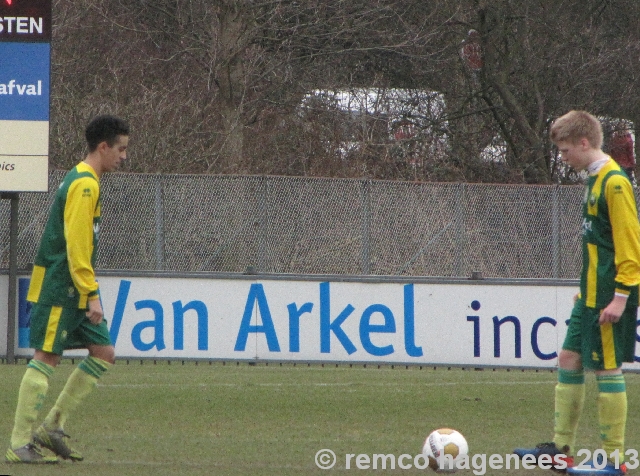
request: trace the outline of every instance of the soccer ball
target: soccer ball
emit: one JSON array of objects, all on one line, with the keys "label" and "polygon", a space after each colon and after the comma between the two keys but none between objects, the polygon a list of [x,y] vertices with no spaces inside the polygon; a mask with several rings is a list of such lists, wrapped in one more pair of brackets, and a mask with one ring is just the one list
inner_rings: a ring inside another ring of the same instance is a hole
[{"label": "soccer ball", "polygon": [[442,428],[436,430],[429,434],[423,446],[423,453],[429,462],[429,466],[434,470],[438,472],[455,472],[459,463],[465,458],[468,453],[468,444],[464,436],[459,432],[453,429],[446,428]]}]

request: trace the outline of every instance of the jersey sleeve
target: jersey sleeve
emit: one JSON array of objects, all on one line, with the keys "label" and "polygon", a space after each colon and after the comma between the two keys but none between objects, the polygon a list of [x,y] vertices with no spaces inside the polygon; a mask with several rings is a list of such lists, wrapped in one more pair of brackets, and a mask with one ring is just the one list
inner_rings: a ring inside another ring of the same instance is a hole
[{"label": "jersey sleeve", "polygon": [[69,187],[64,212],[64,234],[67,245],[67,256],[69,264],[69,270],[73,281],[81,296],[85,295],[90,299],[98,297],[98,287],[91,259],[94,246],[94,216],[99,196],[99,185],[93,178],[83,177],[74,181]]},{"label": "jersey sleeve", "polygon": [[614,246],[616,273],[616,294],[629,295],[630,287],[640,284],[640,229],[633,189],[628,179],[620,175],[613,175],[607,181],[605,192],[612,232]]}]

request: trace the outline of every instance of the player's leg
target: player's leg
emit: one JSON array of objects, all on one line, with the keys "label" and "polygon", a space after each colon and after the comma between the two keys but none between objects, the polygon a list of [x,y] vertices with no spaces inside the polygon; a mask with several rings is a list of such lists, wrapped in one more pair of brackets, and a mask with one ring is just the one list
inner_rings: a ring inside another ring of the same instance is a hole
[{"label": "player's leg", "polygon": [[579,421],[583,410],[585,397],[585,382],[583,360],[584,321],[587,310],[582,299],[577,299],[573,308],[562,349],[559,355],[558,382],[555,389],[554,438],[556,445],[566,451],[568,455],[573,456],[575,451],[575,443]]},{"label": "player's leg", "polygon": [[60,319],[63,309],[59,307],[36,305],[31,308],[31,320],[30,345],[36,349],[33,359],[28,364],[20,386],[10,446],[5,455],[7,461],[19,463],[57,463],[57,458],[45,457],[32,443],[33,439],[32,435],[33,427],[48,391],[49,380],[60,360],[60,354],[53,352],[60,352],[57,340],[59,336]]},{"label": "player's leg", "polygon": [[[590,318],[592,329],[584,344],[589,346],[585,355],[590,357],[590,364],[595,370],[598,387],[598,414],[602,444],[602,448],[609,457],[609,462],[600,462],[601,469],[595,468],[576,468],[569,474],[620,476],[626,474],[626,468],[624,464],[625,448],[624,444],[627,413],[627,405],[626,384],[621,368],[623,362],[632,362],[635,354],[636,322],[636,307],[625,310],[619,322],[614,324],[598,324],[599,312],[595,312]],[[592,461],[588,466],[595,466]]]},{"label": "player's leg", "polygon": [[79,461],[83,459],[82,455],[68,444],[69,436],[65,433],[64,428],[66,421],[79,405],[93,390],[96,386],[97,382],[115,361],[115,353],[110,341],[106,321],[96,326],[84,320],[82,324],[73,334],[71,338],[71,345],[75,346],[79,342],[84,342],[83,346],[89,350],[89,354],[72,372],[58,398],[42,424],[36,431],[35,439],[38,443],[64,458]]},{"label": "player's leg", "polygon": [[554,436],[553,442],[568,455],[573,456],[575,451],[575,443],[579,421],[583,411],[585,396],[585,379],[581,361],[581,355],[575,351],[563,349],[559,356],[558,380],[555,389]]},{"label": "player's leg", "polygon": [[538,444],[535,448],[516,448],[513,452],[521,458],[531,454],[537,459],[544,455],[550,455],[554,460],[554,469],[563,470],[573,465],[574,448],[578,424],[583,409],[585,393],[584,372],[582,364],[581,351],[582,330],[581,319],[584,308],[584,302],[579,298],[575,303],[570,319],[566,337],[558,357],[558,381],[555,388],[554,405],[554,436],[553,441]]},{"label": "player's leg", "polygon": [[599,390],[598,406],[600,425],[600,432],[603,438],[603,449],[609,454],[618,449],[620,456],[620,461],[624,461],[625,448],[624,444],[627,413],[627,406],[626,383],[620,367],[625,362],[634,362],[635,358],[637,323],[637,306],[629,306],[624,311],[619,322],[612,325],[610,330],[607,326],[600,326],[600,333],[602,340],[603,354],[615,355],[615,363],[609,364],[617,366],[615,370],[604,370],[597,373],[598,386]]},{"label": "player's leg", "polygon": [[622,373],[604,373],[597,372],[597,379],[599,391],[598,402],[598,413],[603,450],[611,457],[607,459],[600,457],[595,460],[587,461],[583,466],[571,468],[566,472],[570,475],[593,476],[623,476],[628,472],[624,459],[624,437],[627,409],[627,402],[624,378]]},{"label": "player's leg", "polygon": [[627,399],[625,378],[620,368],[615,371],[609,372],[596,372],[596,377],[599,391],[597,404],[600,432],[603,448],[607,455],[611,455],[616,451],[618,451],[620,461],[624,461],[624,441],[627,412]]},{"label": "player's leg", "polygon": [[97,382],[110,367],[114,361],[114,352],[112,346],[101,346],[92,344],[88,346],[89,350],[89,356],[79,363],[68,379],[56,402],[44,421],[44,426],[49,429],[63,429],[68,417],[77,407],[93,390],[96,386]]},{"label": "player's leg", "polygon": [[522,458],[526,455],[533,455],[540,461],[541,455],[549,455],[553,460],[553,469],[563,471],[574,466],[575,444],[578,425],[584,405],[585,389],[584,373],[581,363],[581,354],[569,349],[573,346],[574,339],[570,338],[565,342],[559,356],[558,381],[555,388],[554,409],[554,437],[552,442],[539,444],[534,448],[527,449],[519,448],[513,452]]}]

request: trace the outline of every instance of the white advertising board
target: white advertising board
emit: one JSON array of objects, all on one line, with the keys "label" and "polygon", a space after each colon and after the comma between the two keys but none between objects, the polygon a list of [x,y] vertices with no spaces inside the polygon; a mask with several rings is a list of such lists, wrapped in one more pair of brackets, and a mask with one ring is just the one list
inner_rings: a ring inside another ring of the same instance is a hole
[{"label": "white advertising board", "polygon": [[[554,367],[557,362],[557,353],[564,338],[576,288],[571,286],[471,284],[422,284],[264,280],[136,277],[132,278],[103,277],[99,279],[105,313],[118,357],[328,362],[357,362],[481,366]],[[15,355],[32,355],[28,347],[28,308],[24,300],[29,278],[21,278],[19,284],[18,348]],[[640,370],[640,363],[629,366]]]},{"label": "white advertising board", "polygon": [[48,121],[12,121],[0,120],[0,190],[8,192],[26,191],[31,192],[46,192],[48,188],[48,163],[49,125]]}]

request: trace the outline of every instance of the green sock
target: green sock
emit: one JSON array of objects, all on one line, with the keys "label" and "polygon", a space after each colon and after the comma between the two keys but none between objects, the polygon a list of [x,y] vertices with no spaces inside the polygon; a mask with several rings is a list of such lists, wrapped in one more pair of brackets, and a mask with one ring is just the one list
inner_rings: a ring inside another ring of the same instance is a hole
[{"label": "green sock", "polygon": [[82,361],[69,377],[55,404],[47,416],[44,421],[44,425],[48,430],[62,429],[68,417],[77,407],[84,398],[94,389],[99,378],[107,371],[111,364],[95,357],[88,357]]},{"label": "green sock", "polygon": [[562,450],[565,446],[569,446],[569,455],[573,453],[578,425],[584,404],[585,396],[584,372],[582,370],[576,371],[563,369],[559,369],[558,374],[558,383],[555,389],[555,404],[554,441],[557,447]]},{"label": "green sock", "polygon": [[53,374],[54,368],[43,362],[32,359],[28,365],[20,386],[13,430],[10,443],[12,449],[17,449],[31,442],[32,438],[33,425],[44,402],[48,389],[48,383],[49,377]]},{"label": "green sock", "polygon": [[614,375],[603,375],[597,376],[597,381],[599,390],[598,403],[597,402],[600,428],[600,433],[604,450],[610,458],[615,449],[619,451],[619,462],[624,461],[624,441],[627,411],[627,403],[626,384],[623,374],[616,374]]}]

